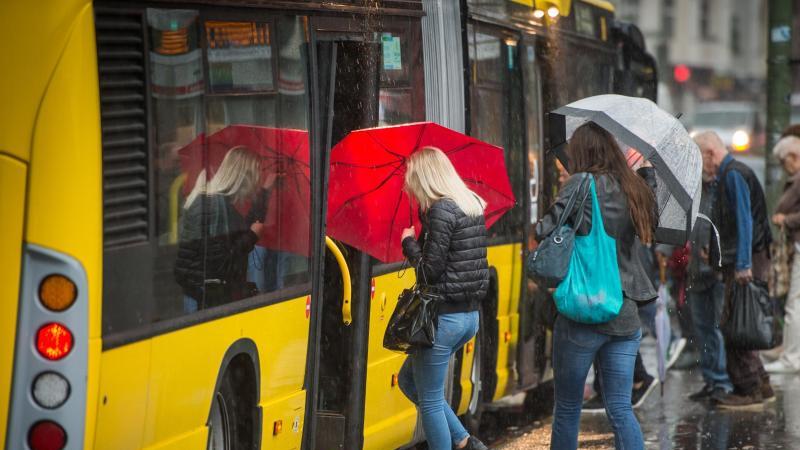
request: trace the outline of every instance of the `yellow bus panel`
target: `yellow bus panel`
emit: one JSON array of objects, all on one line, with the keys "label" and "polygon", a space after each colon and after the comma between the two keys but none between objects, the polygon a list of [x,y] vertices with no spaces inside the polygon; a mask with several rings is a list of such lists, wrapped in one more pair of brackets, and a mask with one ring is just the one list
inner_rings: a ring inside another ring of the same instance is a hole
[{"label": "yellow bus panel", "polygon": [[0,153],[0,224],[0,259],[2,266],[0,273],[0,342],[4,343],[0,347],[0,442],[5,442],[5,436],[8,419],[9,398],[13,368],[14,348],[19,297],[19,287],[22,244],[22,232],[25,210],[26,165],[19,160]]},{"label": "yellow bus panel", "polygon": [[398,447],[409,442],[413,435],[416,423],[417,413],[415,406],[405,397],[396,382],[401,367],[406,358],[405,355],[385,349],[382,344],[388,322],[397,304],[398,298],[403,289],[410,287],[414,282],[414,271],[410,269],[403,272],[394,272],[374,278],[375,288],[370,311],[368,354],[365,402],[364,435],[364,450],[378,450]]},{"label": "yellow bus panel", "polygon": [[[73,28],[84,19],[76,22],[76,17],[82,16],[84,11],[91,10],[91,0],[64,0],[31,2],[27,0],[5,0],[0,3],[0,40],[3,44],[3,64],[0,74],[0,149],[26,162],[29,158],[30,145],[40,103],[59,58],[63,58],[64,47]],[[91,72],[93,65],[88,65],[86,71]],[[87,73],[87,78],[94,78],[92,73]]]},{"label": "yellow bus panel", "polygon": [[494,401],[508,394],[507,389],[514,386],[511,368],[516,364],[516,355],[512,350],[516,345],[518,331],[511,328],[511,315],[518,315],[518,310],[521,281],[519,277],[520,272],[514,268],[521,263],[520,258],[521,244],[505,244],[507,245],[491,246],[488,250],[488,257],[489,265],[495,269],[497,274],[497,318],[498,322],[497,351],[497,365],[496,369],[497,385],[493,397]]}]

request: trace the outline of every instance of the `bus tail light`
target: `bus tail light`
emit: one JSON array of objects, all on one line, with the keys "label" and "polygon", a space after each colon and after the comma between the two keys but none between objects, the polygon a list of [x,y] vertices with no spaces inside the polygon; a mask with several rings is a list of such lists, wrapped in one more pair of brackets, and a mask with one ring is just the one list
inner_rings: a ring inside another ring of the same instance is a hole
[{"label": "bus tail light", "polygon": [[65,430],[58,424],[52,421],[40,421],[33,425],[29,431],[28,438],[28,444],[32,450],[60,450],[64,448],[66,444],[67,436]]},{"label": "bus tail light", "polygon": [[58,323],[52,322],[41,327],[37,333],[36,346],[40,354],[45,358],[53,361],[61,359],[68,355],[72,349],[73,345],[73,336],[70,330],[63,325]]},{"label": "bus tail light", "polygon": [[59,274],[46,276],[39,286],[39,298],[42,304],[49,310],[59,312],[68,309],[74,302],[77,297],[77,288],[74,282],[67,277]]},{"label": "bus tail light", "polygon": [[69,396],[70,392],[70,386],[68,381],[60,374],[53,372],[43,372],[37,376],[33,383],[32,390],[33,397],[37,404],[42,407],[48,409],[54,409],[59,407],[65,403]]}]

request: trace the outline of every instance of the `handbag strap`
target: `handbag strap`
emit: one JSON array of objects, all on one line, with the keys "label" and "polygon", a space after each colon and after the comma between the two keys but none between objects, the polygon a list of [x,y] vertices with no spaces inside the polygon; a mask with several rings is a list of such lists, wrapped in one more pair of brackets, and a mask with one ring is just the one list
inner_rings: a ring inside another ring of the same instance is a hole
[{"label": "handbag strap", "polygon": [[[557,233],[564,225],[569,216],[571,216],[575,206],[575,203],[579,194],[584,188],[591,175],[585,172],[582,176],[580,184],[576,190],[572,192],[566,203],[565,208],[560,217],[557,225],[555,229]],[[581,202],[581,210],[583,206],[586,199],[586,195],[585,193],[583,199]],[[582,220],[582,213],[578,220]],[[578,225],[574,228],[577,229]]]},{"label": "handbag strap", "polygon": [[[584,219],[583,211],[585,207],[585,204],[590,192],[593,194],[593,199],[597,198],[593,192],[594,179],[592,175],[588,173],[589,184],[589,188],[585,190],[583,197],[579,205],[579,216],[577,221],[573,229],[577,232],[580,228]],[[584,187],[582,183],[581,188]]]}]

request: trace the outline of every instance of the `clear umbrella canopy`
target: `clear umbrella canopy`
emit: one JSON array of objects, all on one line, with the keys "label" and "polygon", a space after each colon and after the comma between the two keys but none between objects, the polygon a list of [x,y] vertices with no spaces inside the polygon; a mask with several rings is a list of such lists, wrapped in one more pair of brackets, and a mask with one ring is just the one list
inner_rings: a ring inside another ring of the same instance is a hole
[{"label": "clear umbrella canopy", "polygon": [[679,120],[648,99],[614,95],[600,95],[582,99],[562,107],[550,113],[550,139],[552,148],[563,162],[567,162],[562,149],[577,128],[590,120],[614,135],[623,151],[636,150],[655,167],[658,184],[656,198],[659,210],[659,222],[655,237],[658,242],[680,245],[686,242],[697,217],[701,192],[702,159],[699,149]]}]

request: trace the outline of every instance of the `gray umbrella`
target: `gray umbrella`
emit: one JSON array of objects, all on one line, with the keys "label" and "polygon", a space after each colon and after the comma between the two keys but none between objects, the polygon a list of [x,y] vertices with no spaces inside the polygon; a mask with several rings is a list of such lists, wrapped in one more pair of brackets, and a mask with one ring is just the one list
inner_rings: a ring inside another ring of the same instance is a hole
[{"label": "gray umbrella", "polygon": [[549,135],[552,149],[564,163],[566,158],[561,150],[577,128],[590,120],[614,135],[623,150],[635,149],[654,166],[658,183],[656,197],[659,213],[659,221],[655,236],[658,242],[679,245],[686,243],[697,216],[700,201],[702,161],[699,149],[679,120],[647,99],[608,94],[584,98],[557,109],[549,114]]}]

